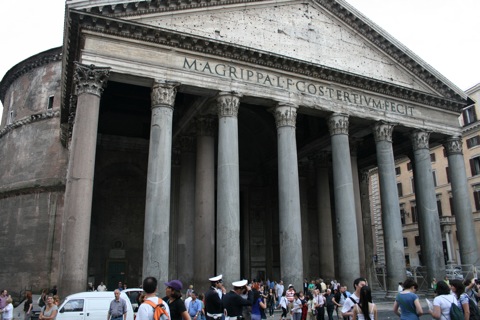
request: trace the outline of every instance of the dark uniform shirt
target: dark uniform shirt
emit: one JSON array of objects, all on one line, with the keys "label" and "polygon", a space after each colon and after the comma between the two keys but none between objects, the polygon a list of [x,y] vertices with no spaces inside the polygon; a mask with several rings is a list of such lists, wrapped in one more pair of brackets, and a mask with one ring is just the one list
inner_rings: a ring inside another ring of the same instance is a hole
[{"label": "dark uniform shirt", "polygon": [[238,317],[242,316],[243,312],[243,307],[252,305],[253,296],[253,292],[251,291],[248,292],[248,299],[245,299],[233,291],[231,291],[223,296],[223,304],[229,317]]},{"label": "dark uniform shirt", "polygon": [[223,303],[214,287],[212,287],[206,292],[205,297],[205,310],[207,313],[214,314],[222,314],[223,312]]}]

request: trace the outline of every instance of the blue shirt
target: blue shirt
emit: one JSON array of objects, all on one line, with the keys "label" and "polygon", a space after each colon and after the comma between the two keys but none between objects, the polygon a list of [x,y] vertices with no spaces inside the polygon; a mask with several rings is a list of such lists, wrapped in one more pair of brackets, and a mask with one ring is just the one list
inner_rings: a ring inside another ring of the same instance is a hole
[{"label": "blue shirt", "polygon": [[197,299],[190,301],[189,308],[188,312],[190,316],[191,318],[192,316],[192,318],[201,312],[202,308],[202,303]]}]

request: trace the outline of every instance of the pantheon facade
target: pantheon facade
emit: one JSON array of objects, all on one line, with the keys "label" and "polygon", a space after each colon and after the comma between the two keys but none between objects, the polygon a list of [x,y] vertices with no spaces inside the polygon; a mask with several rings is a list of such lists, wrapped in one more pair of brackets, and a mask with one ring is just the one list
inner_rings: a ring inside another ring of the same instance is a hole
[{"label": "pantheon facade", "polygon": [[455,85],[343,0],[181,0],[173,1],[66,0],[63,46],[37,54],[11,68],[0,83],[0,97],[5,107],[0,132],[0,199],[2,263],[0,282],[5,288],[42,288],[57,284],[61,295],[85,290],[87,283],[105,281],[111,290],[120,280],[135,288],[145,276],[156,276],[162,283],[172,277],[205,289],[209,277],[222,273],[227,286],[240,278],[281,279],[300,288],[303,278],[335,279],[350,286],[355,278],[362,275],[373,281],[372,259],[374,255],[367,171],[378,167],[388,291],[396,291],[398,281],[405,278],[405,262],[394,159],[409,156],[413,166],[422,252],[429,279],[444,277],[445,267],[429,147],[443,144],[448,158],[462,263],[474,264],[479,258],[468,195],[458,116],[472,101]]}]

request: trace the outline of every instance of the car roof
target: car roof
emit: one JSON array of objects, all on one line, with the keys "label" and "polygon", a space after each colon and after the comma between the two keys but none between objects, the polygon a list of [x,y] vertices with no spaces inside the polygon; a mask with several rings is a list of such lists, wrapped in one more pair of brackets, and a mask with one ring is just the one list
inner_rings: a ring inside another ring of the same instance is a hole
[{"label": "car roof", "polygon": [[[76,298],[88,298],[86,297],[93,298],[102,298],[109,297],[114,298],[114,291],[92,291],[94,292],[88,291],[90,292],[82,292],[73,294],[66,297],[66,300],[68,300]],[[121,291],[121,295],[122,293],[124,294],[128,292],[138,292],[138,291],[142,292],[143,290],[144,289],[136,288],[129,288]]]}]

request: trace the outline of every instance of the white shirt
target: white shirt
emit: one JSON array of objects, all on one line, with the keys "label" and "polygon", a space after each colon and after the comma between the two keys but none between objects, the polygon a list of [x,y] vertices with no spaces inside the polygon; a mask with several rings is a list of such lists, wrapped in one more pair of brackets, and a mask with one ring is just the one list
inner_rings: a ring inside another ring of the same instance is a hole
[{"label": "white shirt", "polygon": [[444,295],[440,295],[434,298],[433,302],[433,306],[439,306],[441,310],[441,314],[440,319],[443,320],[450,320],[450,312],[451,304],[454,303],[458,305],[458,303],[456,297],[451,294],[448,294]]},{"label": "white shirt", "polygon": [[319,295],[314,297],[315,302],[318,306],[319,307],[325,306],[324,305],[325,301],[325,297],[323,295],[319,294]]},{"label": "white shirt", "polygon": [[[153,320],[154,310],[150,305],[146,303],[142,303],[139,308],[137,314],[136,319],[139,320]],[[150,297],[146,299],[156,303],[154,304],[158,304],[159,298],[157,297]],[[170,318],[170,310],[168,305],[164,300],[164,305],[166,310]]]},{"label": "white shirt", "polygon": [[107,289],[105,285],[100,285],[97,287],[97,291],[101,292],[102,291],[106,291]]},{"label": "white shirt", "polygon": [[14,318],[13,317],[13,306],[10,302],[3,310],[4,310],[3,315],[3,319],[5,320]]},{"label": "white shirt", "polygon": [[189,305],[192,300],[191,296],[189,296],[189,297],[185,299],[184,303],[187,311],[189,310]]},{"label": "white shirt", "polygon": [[277,297],[281,297],[283,295],[284,289],[284,285],[280,284],[277,284],[276,291],[276,293]]},{"label": "white shirt", "polygon": [[[352,298],[358,303],[359,301],[359,297],[356,296],[356,293],[353,293],[347,300],[346,298],[342,308],[342,313],[345,313],[350,311],[353,307],[355,305],[351,299],[349,299]],[[352,318],[351,316],[350,319]]]}]

